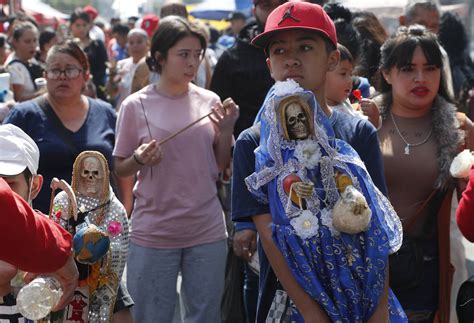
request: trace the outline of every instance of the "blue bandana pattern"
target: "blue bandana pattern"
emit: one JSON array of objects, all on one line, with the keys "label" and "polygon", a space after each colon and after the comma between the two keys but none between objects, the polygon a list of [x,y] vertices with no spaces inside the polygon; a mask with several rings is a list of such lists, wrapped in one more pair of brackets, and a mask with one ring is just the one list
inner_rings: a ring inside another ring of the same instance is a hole
[{"label": "blue bandana pattern", "polygon": [[[317,103],[313,93],[304,91],[293,81],[288,81],[277,83],[266,98],[261,116],[261,140],[256,152],[256,172],[246,179],[249,190],[260,200],[269,204],[273,222],[273,237],[298,283],[322,306],[333,322],[365,322],[371,317],[375,310],[383,290],[388,262],[388,256],[399,249],[402,241],[402,227],[399,219],[389,202],[375,186],[356,152],[346,142],[336,139],[328,120]],[[337,174],[343,174],[349,178],[356,189],[364,195],[372,215],[367,230],[356,234],[347,234],[336,230],[332,224],[332,211],[340,196],[336,181]],[[302,140],[290,140],[279,105],[289,95],[301,97],[309,104],[313,131],[310,138]],[[285,190],[285,180],[296,175],[301,181],[315,184],[311,197],[297,204]],[[390,322],[407,322],[405,314],[394,294],[390,290],[389,295]],[[303,322],[302,316],[295,310],[292,319],[297,322]]]}]

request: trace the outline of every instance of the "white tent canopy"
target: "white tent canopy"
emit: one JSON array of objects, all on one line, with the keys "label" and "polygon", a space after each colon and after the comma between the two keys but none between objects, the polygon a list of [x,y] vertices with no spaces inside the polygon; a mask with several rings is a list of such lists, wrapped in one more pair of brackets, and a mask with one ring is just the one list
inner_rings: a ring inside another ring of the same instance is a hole
[{"label": "white tent canopy", "polygon": [[26,11],[30,11],[44,15],[44,16],[53,17],[64,19],[68,19],[69,15],[63,13],[47,4],[42,2],[39,0],[22,0],[22,6]]}]

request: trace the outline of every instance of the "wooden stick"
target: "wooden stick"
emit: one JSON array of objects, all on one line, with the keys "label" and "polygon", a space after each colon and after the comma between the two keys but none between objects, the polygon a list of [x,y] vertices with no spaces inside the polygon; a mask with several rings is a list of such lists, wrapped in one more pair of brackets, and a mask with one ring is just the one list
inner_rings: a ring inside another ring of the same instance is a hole
[{"label": "wooden stick", "polygon": [[[167,142],[186,130],[188,129],[202,120],[208,117],[212,114],[216,112],[214,110],[196,120],[180,130],[172,134],[158,142],[158,145],[161,145]],[[223,107],[224,111],[227,111],[228,107],[226,106],[233,100],[230,98],[226,98],[223,103]]]},{"label": "wooden stick", "polygon": [[202,120],[206,118],[211,115],[215,111],[211,111],[211,112],[201,117],[188,125],[180,130],[172,134],[158,142],[158,145],[161,145],[167,142],[175,137],[181,133],[188,129]]}]

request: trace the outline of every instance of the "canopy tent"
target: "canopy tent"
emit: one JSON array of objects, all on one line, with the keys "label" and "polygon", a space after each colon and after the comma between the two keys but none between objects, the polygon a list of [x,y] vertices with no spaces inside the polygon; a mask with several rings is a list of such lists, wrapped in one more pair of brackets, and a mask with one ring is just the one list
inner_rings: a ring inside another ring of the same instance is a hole
[{"label": "canopy tent", "polygon": [[52,26],[57,27],[58,23],[65,20],[69,19],[69,15],[63,13],[47,4],[42,2],[39,0],[22,0],[21,2],[23,10],[28,14],[34,17],[39,25],[48,25]]},{"label": "canopy tent", "polygon": [[206,0],[196,6],[191,10],[190,15],[196,18],[202,19],[217,20],[223,20],[227,18],[231,12],[237,11],[241,11],[248,15],[252,4],[251,0]]}]

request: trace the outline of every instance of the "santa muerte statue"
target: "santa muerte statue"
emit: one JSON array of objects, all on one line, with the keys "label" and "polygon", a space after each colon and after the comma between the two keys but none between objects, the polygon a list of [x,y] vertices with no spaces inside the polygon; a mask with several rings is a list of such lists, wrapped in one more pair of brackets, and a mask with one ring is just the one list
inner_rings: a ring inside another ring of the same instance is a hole
[{"label": "santa muerte statue", "polygon": [[80,274],[78,287],[73,300],[66,308],[62,317],[58,322],[111,322],[113,310],[118,288],[126,261],[129,241],[128,239],[129,231],[127,214],[123,206],[114,194],[110,186],[107,160],[101,153],[94,151],[84,151],[76,159],[73,167],[72,184],[72,193],[76,196],[71,199],[71,192],[63,191],[56,195],[52,205],[51,216],[74,236],[73,242],[74,254]]},{"label": "santa muerte statue", "polygon": [[[312,297],[326,313],[332,322],[366,322],[373,314],[384,290],[389,255],[399,249],[402,241],[402,231],[401,222],[387,199],[374,185],[362,161],[353,148],[343,141],[336,139],[329,120],[317,102],[313,93],[302,89],[294,80],[277,82],[270,91],[264,103],[260,121],[260,145],[255,151],[255,173],[246,178],[247,187],[261,202],[269,205],[272,222],[272,238],[285,260],[293,276],[306,293]],[[303,316],[289,299],[285,291],[280,290],[276,294],[267,320],[303,322]],[[388,297],[390,322],[406,322],[406,317],[394,294],[390,291]]]}]

